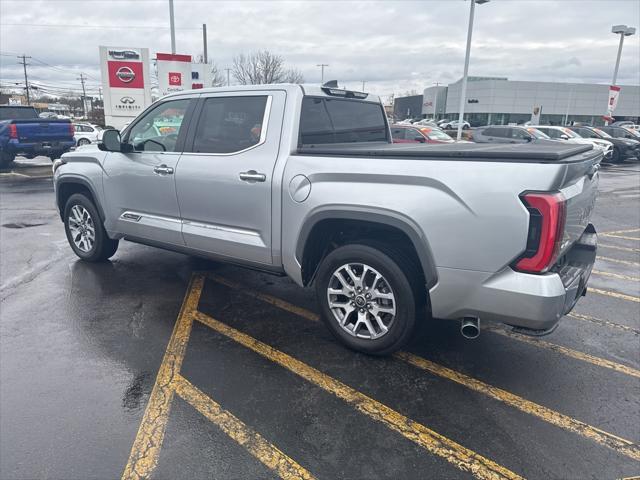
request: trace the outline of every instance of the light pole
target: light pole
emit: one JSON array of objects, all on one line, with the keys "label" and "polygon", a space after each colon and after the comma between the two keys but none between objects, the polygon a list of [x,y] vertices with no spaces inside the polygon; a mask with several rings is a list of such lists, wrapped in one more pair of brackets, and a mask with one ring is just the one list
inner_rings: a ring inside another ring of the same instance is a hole
[{"label": "light pole", "polygon": [[616,84],[619,67],[624,40],[624,37],[634,35],[636,31],[635,27],[629,27],[626,25],[616,25],[612,27],[611,32],[615,34],[619,34],[620,38],[615,67],[612,81],[612,85],[615,86]]},{"label": "light pole", "polygon": [[171,53],[174,54],[176,53],[175,32],[174,17],[174,13],[173,0],[169,0],[169,8],[170,24],[171,46]]},{"label": "light pole", "polygon": [[317,64],[316,66],[320,67],[321,69],[321,85],[324,84],[324,68],[330,66],[327,64]]},{"label": "light pole", "polygon": [[[613,25],[611,31],[612,33],[620,35],[620,39],[619,44],[612,82],[612,87],[616,86],[617,79],[621,57],[622,50],[625,36],[629,36],[634,35],[636,30],[634,27],[629,27],[626,25]],[[612,117],[613,111],[613,105],[609,103],[606,117],[605,118],[605,124],[608,125],[609,123],[609,118]],[[612,98],[610,92],[610,99]],[[615,89],[611,88],[610,91]]]},{"label": "light pole", "polygon": [[480,5],[489,2],[489,0],[471,0],[468,30],[466,48],[464,69],[461,88],[460,98],[459,118],[457,132],[457,141],[461,140],[465,101],[466,97],[466,92],[467,82],[470,51],[473,27],[474,13],[475,5],[476,3]]}]

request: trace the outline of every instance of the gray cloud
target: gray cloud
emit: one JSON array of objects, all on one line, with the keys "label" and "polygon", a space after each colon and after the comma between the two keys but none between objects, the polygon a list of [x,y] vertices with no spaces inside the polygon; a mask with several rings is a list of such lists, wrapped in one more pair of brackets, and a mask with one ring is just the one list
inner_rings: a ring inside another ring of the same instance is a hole
[{"label": "gray cloud", "polygon": [[[365,79],[368,90],[384,95],[421,89],[435,82],[445,83],[457,80],[462,73],[469,3],[461,0],[431,1],[372,1],[224,2],[175,0],[178,53],[202,54],[200,24],[207,23],[209,35],[209,54],[221,68],[228,66],[235,54],[265,48],[284,56],[289,64],[301,70],[310,83],[321,79],[317,63],[329,63],[324,78],[335,78],[355,89]],[[505,76],[511,79],[608,83],[611,79],[618,39],[609,31],[612,24],[629,22],[636,27],[640,16],[640,1],[539,0],[494,0],[476,9],[470,74]],[[20,81],[23,73],[12,55],[23,52],[56,67],[51,68],[33,61],[29,71],[34,80],[59,85],[79,86],[75,79],[81,70],[91,75],[90,85],[97,86],[99,77],[98,44],[149,47],[152,53],[170,51],[170,37],[168,28],[139,28],[168,25],[167,0],[151,1],[24,1],[1,1],[0,50],[0,79]],[[621,84],[640,84],[640,34],[626,40],[619,78]],[[79,25],[132,26],[136,28],[83,28]],[[77,25],[73,27],[12,26],[16,24]]]}]

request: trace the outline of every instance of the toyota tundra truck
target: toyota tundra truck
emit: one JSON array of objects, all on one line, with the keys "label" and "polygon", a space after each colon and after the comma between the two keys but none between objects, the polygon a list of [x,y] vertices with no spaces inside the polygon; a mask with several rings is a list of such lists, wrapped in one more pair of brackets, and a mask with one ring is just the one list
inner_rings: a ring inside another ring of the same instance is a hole
[{"label": "toyota tundra truck", "polygon": [[462,144],[393,144],[383,106],[375,95],[328,86],[261,85],[224,87],[175,93],[153,104],[121,132],[106,130],[100,143],[64,155],[54,163],[55,196],[68,241],[77,256],[88,262],[104,261],[114,255],[121,239],[288,276],[301,287],[314,287],[323,322],[337,338],[352,349],[381,356],[397,350],[410,339],[417,322],[434,318],[459,320],[465,337],[477,336],[481,320],[506,324],[525,334],[548,335],[585,293],[597,249],[596,231],[590,221],[596,198],[601,152],[585,145],[548,141],[512,145]]}]

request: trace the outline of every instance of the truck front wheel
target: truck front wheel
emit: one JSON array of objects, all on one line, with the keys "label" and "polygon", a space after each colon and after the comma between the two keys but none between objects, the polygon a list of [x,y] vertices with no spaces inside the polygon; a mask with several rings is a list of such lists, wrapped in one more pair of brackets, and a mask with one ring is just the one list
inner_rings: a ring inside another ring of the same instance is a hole
[{"label": "truck front wheel", "polygon": [[316,296],[321,309],[323,321],[336,338],[350,348],[364,353],[376,355],[387,355],[399,349],[409,340],[414,329],[419,304],[415,287],[415,269],[402,254],[387,248],[362,244],[349,244],[334,249],[321,263],[316,279]]},{"label": "truck front wheel", "polygon": [[89,198],[82,194],[72,194],[65,205],[64,214],[64,223],[66,235],[69,243],[75,254],[84,261],[97,262],[106,260],[115,254],[118,247],[118,240],[113,240],[108,237],[100,219],[97,209]]}]

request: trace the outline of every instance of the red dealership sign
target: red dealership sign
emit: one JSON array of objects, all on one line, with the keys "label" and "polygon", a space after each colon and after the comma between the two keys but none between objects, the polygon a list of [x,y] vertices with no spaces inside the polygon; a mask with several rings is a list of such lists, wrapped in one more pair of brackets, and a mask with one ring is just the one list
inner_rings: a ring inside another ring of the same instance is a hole
[{"label": "red dealership sign", "polygon": [[108,68],[109,86],[113,88],[135,88],[140,89],[144,88],[143,65],[141,62],[108,61]]}]

